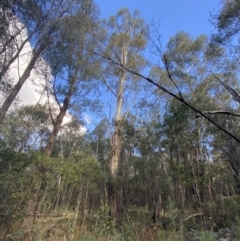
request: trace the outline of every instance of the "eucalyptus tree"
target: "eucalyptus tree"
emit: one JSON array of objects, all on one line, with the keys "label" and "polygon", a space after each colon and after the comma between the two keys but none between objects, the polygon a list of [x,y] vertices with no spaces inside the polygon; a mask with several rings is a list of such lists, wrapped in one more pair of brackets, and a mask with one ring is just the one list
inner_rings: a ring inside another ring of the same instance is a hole
[{"label": "eucalyptus tree", "polygon": [[17,80],[17,84],[12,87],[10,92],[7,95],[0,109],[0,123],[2,122],[10,106],[25,82],[29,77],[38,60],[43,54],[54,42],[60,38],[60,34],[58,26],[62,19],[72,15],[74,13],[83,7],[83,5],[89,0],[64,0],[60,2],[58,0],[42,1],[27,0],[25,1],[12,0],[7,2],[10,4],[5,5],[2,8],[3,13],[9,12],[19,20],[15,25],[17,26],[12,33],[6,34],[1,46],[1,56],[6,56],[0,70],[0,76],[1,82],[4,82],[3,78],[5,78],[10,69],[10,67],[16,60],[20,58],[23,49],[26,43],[30,42],[32,50],[30,51],[27,63],[23,70],[24,71],[19,71],[19,79]]},{"label": "eucalyptus tree", "polygon": [[[239,63],[240,51],[239,41],[240,25],[239,15],[240,5],[239,1],[235,0],[231,0],[227,1],[222,0],[219,5],[219,9],[215,12],[212,13],[211,18],[213,24],[218,32],[212,35],[212,41],[211,46],[213,51],[219,46],[223,46],[227,49],[228,53],[227,60],[230,60],[238,66],[238,72],[240,67]],[[234,100],[240,103],[239,87],[234,85],[227,85],[221,75],[215,78],[232,96]],[[213,113],[216,114],[223,114],[221,113]],[[230,70],[225,70],[228,71]],[[232,113],[227,113],[230,114]]]},{"label": "eucalyptus tree", "polygon": [[[212,22],[216,29],[218,33],[213,34],[212,49],[216,48],[216,46],[224,46],[228,51],[228,58],[238,66],[238,72],[240,65],[239,61],[240,53],[239,37],[240,31],[240,18],[239,20],[240,2],[236,0],[222,1],[220,3],[219,8],[216,12],[212,14]],[[214,142],[222,152],[222,156],[225,161],[229,164],[233,172],[237,194],[240,192],[240,168],[239,163],[234,156],[237,156],[239,152],[239,144],[234,142],[228,137],[220,137],[222,134],[218,132],[220,138]],[[231,116],[223,120],[222,118],[221,112],[215,112],[216,118],[221,119],[224,123],[232,132],[239,133],[238,129],[239,127],[239,108],[233,113],[231,112],[227,114],[232,114],[236,117]],[[217,79],[218,83],[222,85],[232,96],[233,101],[239,105],[240,101],[239,86],[231,84],[226,83],[222,78],[222,76],[218,76]],[[226,148],[222,151],[222,142],[226,142],[223,144]]]},{"label": "eucalyptus tree", "polygon": [[96,26],[96,22],[98,14],[96,5],[90,1],[86,1],[78,11],[74,15],[68,16],[59,21],[59,32],[61,37],[53,44],[51,48],[45,56],[46,59],[52,71],[52,88],[49,90],[53,96],[57,103],[59,110],[56,118],[53,117],[53,129],[46,147],[46,154],[50,155],[64,118],[68,109],[74,110],[79,109],[81,113],[84,108],[93,106],[92,104],[90,92],[94,90],[95,83],[93,82],[96,78],[100,68],[99,62],[95,55],[89,50],[94,48],[94,44],[92,32]]},{"label": "eucalyptus tree", "polygon": [[[115,16],[111,16],[108,20],[104,20],[102,24],[106,30],[102,32],[102,40],[104,44],[104,48],[101,52],[104,58],[109,59],[109,58],[113,59],[120,64],[126,67],[136,70],[142,70],[146,65],[146,61],[143,56],[142,52],[145,48],[147,43],[147,39],[148,27],[143,18],[141,18],[139,11],[135,10],[132,14],[128,9],[121,9]],[[128,74],[126,70],[108,62],[105,66],[107,73],[104,77],[105,84],[111,92],[116,97],[116,103],[114,119],[115,125],[112,137],[112,142],[111,173],[113,177],[117,176],[121,150],[121,125],[124,120],[123,112],[124,100],[127,90],[133,83],[134,77]]]},{"label": "eucalyptus tree", "polygon": [[[212,22],[218,30],[217,34],[213,34],[213,39],[220,44],[225,44],[229,46],[229,42],[235,39],[239,40],[240,27],[239,12],[240,8],[240,4],[238,0],[221,0],[220,3],[220,8],[219,8],[217,13],[213,13],[212,16]],[[234,41],[234,46],[238,45],[238,41]]]},{"label": "eucalyptus tree", "polygon": [[[115,16],[112,16],[107,20],[102,21],[102,26],[101,31],[99,31],[100,46],[98,54],[102,56],[106,60],[112,59],[121,65],[136,70],[142,70],[146,65],[146,61],[143,56],[143,50],[145,49],[147,42],[148,27],[143,18],[141,18],[139,11],[135,10],[132,14],[128,9],[120,9]],[[106,72],[103,75],[103,79],[106,86],[116,101],[115,108],[113,133],[111,139],[111,150],[110,171],[114,183],[119,176],[119,169],[121,158],[121,154],[123,146],[122,143],[122,127],[124,122],[123,107],[130,103],[125,102],[128,95],[132,94],[131,92],[135,83],[135,87],[140,86],[139,79],[128,73],[125,69],[118,66],[109,61],[105,61],[104,67]],[[121,198],[122,187],[120,183],[118,189],[113,185],[109,185],[109,199],[112,218],[118,221],[121,219],[121,214],[123,210]]]}]

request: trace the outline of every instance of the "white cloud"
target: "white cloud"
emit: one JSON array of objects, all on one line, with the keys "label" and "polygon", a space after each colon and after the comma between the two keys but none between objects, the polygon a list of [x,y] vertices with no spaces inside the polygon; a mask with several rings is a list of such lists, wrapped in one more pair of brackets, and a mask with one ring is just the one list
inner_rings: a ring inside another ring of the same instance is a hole
[{"label": "white cloud", "polygon": [[[46,79],[49,83],[50,78],[51,80],[50,70],[45,61],[40,59],[37,63],[35,68],[31,72],[31,74],[22,87],[17,96],[20,100],[19,106],[28,105],[44,104],[49,101],[52,110],[57,110],[54,112],[58,113],[59,107],[55,99],[51,95],[48,100],[47,94],[45,90],[46,84]],[[13,84],[16,84],[26,68],[31,58],[32,53],[32,49],[30,44],[31,43],[27,42],[24,47],[19,56],[11,65],[9,71],[9,77],[14,80]],[[17,36],[17,40],[19,44],[26,39],[27,35],[26,29],[20,34],[22,35]],[[63,120],[63,126],[71,122],[73,117],[67,112]],[[83,135],[86,131],[86,127],[79,127],[79,134]],[[13,23],[18,27],[20,26],[20,22],[19,24]],[[12,28],[11,31],[15,31]]]}]

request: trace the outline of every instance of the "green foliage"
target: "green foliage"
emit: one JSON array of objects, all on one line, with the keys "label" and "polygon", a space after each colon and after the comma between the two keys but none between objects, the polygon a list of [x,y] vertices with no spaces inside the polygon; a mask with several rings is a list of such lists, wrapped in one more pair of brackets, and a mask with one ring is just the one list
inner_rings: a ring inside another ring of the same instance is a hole
[{"label": "green foliage", "polygon": [[109,124],[107,119],[105,118],[103,119],[102,119],[92,132],[91,132],[89,136],[88,136],[91,148],[91,150],[93,154],[96,158],[99,163],[100,163],[102,168],[107,169],[109,168],[108,163],[110,156],[111,151],[111,147],[110,142],[108,136],[108,128]]},{"label": "green foliage", "polygon": [[29,105],[23,106],[17,111],[13,112],[6,116],[3,123],[0,127],[1,138],[0,141],[0,149],[4,150],[4,149],[8,148],[16,150],[24,151],[33,150],[41,150],[42,146],[44,145],[49,134],[50,118],[49,114],[46,110],[46,106],[40,105],[33,106]]},{"label": "green foliage", "polygon": [[117,230],[115,230],[115,226],[114,222],[111,219],[110,214],[110,210],[107,204],[105,203],[101,199],[101,205],[97,215],[96,232],[102,235],[103,234],[107,235],[112,234]]},{"label": "green foliage", "polygon": [[1,224],[2,222],[1,230],[15,228],[16,230],[23,220],[25,216],[27,201],[30,197],[34,188],[35,188],[38,183],[38,179],[28,168],[32,165],[33,161],[30,157],[23,154],[13,152],[9,150],[0,152],[1,158],[1,162],[0,185],[0,195],[1,203],[0,207],[1,217]]},{"label": "green foliage", "polygon": [[[46,211],[57,199],[60,195],[64,195],[64,188],[69,187],[77,193],[82,185],[98,195],[99,185],[101,182],[102,174],[99,166],[93,158],[83,153],[79,154],[79,156],[69,160],[64,160],[61,158],[50,158],[35,152],[23,154],[7,150],[0,153],[1,158],[0,187],[0,195],[1,203],[0,207],[1,217],[1,221],[0,230],[8,230],[8,232],[15,236],[15,231],[24,232],[25,227],[20,223],[25,223],[25,220],[32,220],[35,214],[45,212],[46,214],[50,211]],[[55,205],[67,205],[60,200]],[[59,177],[63,180],[59,183]],[[85,193],[85,188],[81,190]],[[59,209],[59,206],[54,207]]]},{"label": "green foliage", "polygon": [[134,240],[138,237],[136,237],[137,235],[137,227],[138,225],[137,220],[135,220],[131,217],[127,215],[124,219],[123,221],[121,233],[123,240],[129,241]]},{"label": "green foliage", "polygon": [[84,153],[79,153],[78,156],[73,157],[73,158],[62,161],[58,164],[56,168],[57,171],[62,177],[67,184],[75,185],[79,185],[81,183],[88,184],[86,183],[93,184],[98,181],[101,177],[101,172],[100,168],[98,164],[93,157],[85,155]]},{"label": "green foliage", "polygon": [[144,19],[140,17],[140,13],[136,10],[132,13],[126,8],[122,8],[124,9],[120,9],[117,13],[116,16],[111,16],[108,22],[109,29],[111,34],[110,43],[113,47],[113,45],[117,46],[115,48],[119,48],[119,51],[122,46],[125,46],[131,50],[130,55],[129,57],[136,58],[132,55],[144,49],[146,45],[148,27],[147,27]]},{"label": "green foliage", "polygon": [[178,207],[176,205],[173,200],[169,199],[168,202],[169,217],[167,223],[166,221],[165,225],[167,228],[171,227],[176,229],[177,231],[179,228],[179,215],[180,211]]},{"label": "green foliage", "polygon": [[238,16],[239,14],[240,4],[238,0],[232,0],[228,1],[221,1],[221,6],[220,10],[217,14],[213,15],[213,22],[219,33],[215,35],[214,38],[218,43],[225,43],[230,40],[234,37],[237,36],[240,30],[239,24],[239,20]]}]

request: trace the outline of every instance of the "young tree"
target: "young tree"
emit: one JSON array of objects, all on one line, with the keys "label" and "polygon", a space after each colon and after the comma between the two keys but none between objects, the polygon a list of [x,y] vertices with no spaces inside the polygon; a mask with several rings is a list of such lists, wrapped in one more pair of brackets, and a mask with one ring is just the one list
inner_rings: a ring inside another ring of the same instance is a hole
[{"label": "young tree", "polygon": [[1,149],[12,149],[17,151],[24,152],[31,150],[41,150],[46,144],[47,138],[49,134],[50,130],[49,131],[50,123],[50,118],[49,114],[46,110],[46,106],[38,105],[34,106],[28,105],[30,106],[22,106],[19,110],[12,113],[8,114],[4,120],[4,125],[0,125],[1,141]]}]

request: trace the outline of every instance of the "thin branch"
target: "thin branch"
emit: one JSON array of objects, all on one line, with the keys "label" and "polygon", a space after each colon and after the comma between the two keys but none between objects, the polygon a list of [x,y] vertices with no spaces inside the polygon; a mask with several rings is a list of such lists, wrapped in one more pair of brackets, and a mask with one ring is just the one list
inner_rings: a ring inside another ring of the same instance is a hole
[{"label": "thin branch", "polygon": [[232,95],[236,102],[237,101],[239,104],[240,102],[240,97],[238,93],[228,85],[226,84],[222,81],[213,73],[212,73],[216,80],[222,84],[228,92]]},{"label": "thin branch", "polygon": [[110,88],[106,81],[106,80],[102,74],[101,76],[103,80],[103,82],[109,91],[116,97],[117,97],[116,93]]},{"label": "thin branch", "polygon": [[223,114],[235,116],[240,117],[240,113],[228,111],[222,110],[217,110],[215,111],[203,111],[204,114]]},{"label": "thin branch", "polygon": [[[160,44],[160,45],[157,45],[154,40],[150,39],[150,41],[153,46],[156,50],[155,52],[154,50],[154,54],[159,53],[159,57],[160,57],[164,65],[165,69],[167,72],[167,74],[169,78],[176,88],[179,94],[179,96],[182,96],[182,94],[179,88],[175,82],[172,77],[172,75],[169,69],[169,62],[165,53],[164,54],[164,50],[161,46],[161,43]],[[158,42],[162,42],[160,40],[157,36],[157,38]]]},{"label": "thin branch", "polygon": [[169,78],[174,85],[178,91],[180,97],[182,98],[182,94],[179,88],[173,79],[171,73],[169,69],[169,64],[166,56],[163,52],[162,55],[162,60],[164,64],[166,70]]}]

